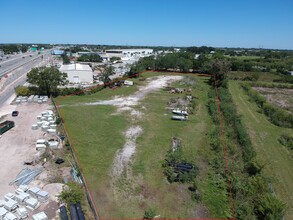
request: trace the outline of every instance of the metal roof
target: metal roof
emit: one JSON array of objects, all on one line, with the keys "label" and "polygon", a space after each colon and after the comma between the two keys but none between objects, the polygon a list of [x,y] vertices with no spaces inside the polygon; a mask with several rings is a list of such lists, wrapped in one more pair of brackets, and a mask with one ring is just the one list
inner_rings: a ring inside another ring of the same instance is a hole
[{"label": "metal roof", "polygon": [[82,71],[92,71],[91,67],[89,65],[76,63],[77,64],[70,64],[62,65],[59,70],[62,72],[63,71],[77,71],[75,70]]}]

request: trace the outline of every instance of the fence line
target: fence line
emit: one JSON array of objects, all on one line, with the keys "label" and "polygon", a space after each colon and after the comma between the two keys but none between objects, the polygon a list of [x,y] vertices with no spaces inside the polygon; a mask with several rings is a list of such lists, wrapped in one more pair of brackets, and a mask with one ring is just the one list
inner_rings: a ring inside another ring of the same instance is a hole
[{"label": "fence line", "polygon": [[64,126],[63,119],[59,110],[59,107],[57,106],[55,101],[53,97],[51,95],[51,100],[53,104],[56,111],[58,117],[62,119],[61,122],[62,128],[66,137],[66,138],[69,142],[69,148],[70,150],[75,163],[75,164],[80,172],[83,185],[85,189],[88,202],[96,220],[100,220],[96,207],[87,183],[81,168],[80,165],[79,161],[76,155],[75,151],[72,147],[73,144],[72,143],[69,137],[66,127]]}]

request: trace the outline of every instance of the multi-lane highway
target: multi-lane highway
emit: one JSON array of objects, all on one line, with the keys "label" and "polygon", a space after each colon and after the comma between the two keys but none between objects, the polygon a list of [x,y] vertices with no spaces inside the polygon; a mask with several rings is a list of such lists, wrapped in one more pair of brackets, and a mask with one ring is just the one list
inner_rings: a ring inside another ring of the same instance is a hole
[{"label": "multi-lane highway", "polygon": [[6,101],[10,97],[14,94],[14,90],[16,86],[24,84],[26,80],[26,76],[29,71],[33,68],[39,66],[46,65],[46,61],[48,60],[49,56],[49,51],[45,51],[41,54],[31,53],[26,53],[19,55],[12,56],[7,60],[5,56],[0,63],[1,67],[0,68],[0,108]]}]

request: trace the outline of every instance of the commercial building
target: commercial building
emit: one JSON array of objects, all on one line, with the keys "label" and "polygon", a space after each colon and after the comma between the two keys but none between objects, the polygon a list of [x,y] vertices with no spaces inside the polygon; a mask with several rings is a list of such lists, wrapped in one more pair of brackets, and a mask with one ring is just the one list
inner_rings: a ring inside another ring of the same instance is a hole
[{"label": "commercial building", "polygon": [[52,50],[51,53],[53,55],[64,55],[65,51],[64,53],[64,50],[59,50],[55,49],[57,50]]},{"label": "commercial building", "polygon": [[105,51],[108,56],[113,57],[115,56],[120,57],[139,57],[148,56],[152,54],[153,53],[153,49],[148,49],[141,48],[143,49],[110,49]]},{"label": "commercial building", "polygon": [[77,64],[70,64],[62,65],[59,70],[61,72],[67,73],[67,79],[69,82],[70,83],[92,83],[93,81],[93,72],[90,66],[88,65],[76,63]]}]

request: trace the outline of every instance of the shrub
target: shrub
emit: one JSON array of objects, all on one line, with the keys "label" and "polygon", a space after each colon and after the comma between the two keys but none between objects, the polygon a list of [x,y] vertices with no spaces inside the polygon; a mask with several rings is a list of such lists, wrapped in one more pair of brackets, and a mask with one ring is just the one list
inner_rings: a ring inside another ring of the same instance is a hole
[{"label": "shrub", "polygon": [[15,91],[18,97],[19,96],[27,96],[31,94],[31,92],[29,88],[25,86],[17,86],[15,89]]},{"label": "shrub", "polygon": [[282,134],[279,139],[278,139],[281,144],[287,147],[292,150],[293,150],[293,136],[289,134]]},{"label": "shrub", "polygon": [[76,203],[81,201],[83,196],[82,187],[82,186],[74,182],[70,182],[65,186],[64,186],[62,191],[58,197],[59,202],[64,203],[66,204],[69,209],[70,205],[71,204],[76,204]]},{"label": "shrub", "polygon": [[145,212],[143,218],[144,219],[152,219],[156,216],[156,212],[155,209],[151,208],[148,208]]}]

